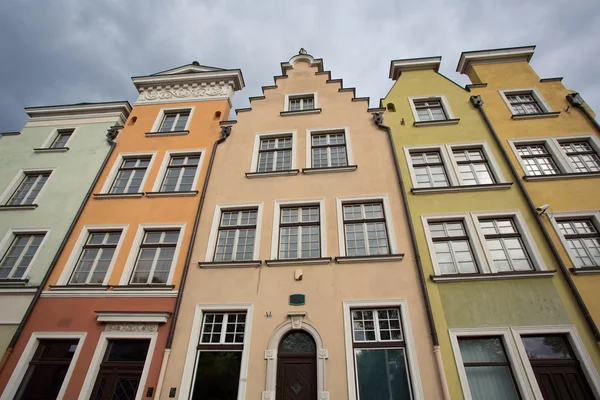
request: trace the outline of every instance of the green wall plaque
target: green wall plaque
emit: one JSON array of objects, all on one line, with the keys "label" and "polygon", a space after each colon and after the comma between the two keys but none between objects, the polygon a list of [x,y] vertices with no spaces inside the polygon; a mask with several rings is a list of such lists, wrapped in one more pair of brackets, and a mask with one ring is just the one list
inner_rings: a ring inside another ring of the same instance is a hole
[{"label": "green wall plaque", "polygon": [[303,305],[305,305],[305,295],[303,294],[293,294],[289,296],[289,304],[292,305],[298,306]]}]

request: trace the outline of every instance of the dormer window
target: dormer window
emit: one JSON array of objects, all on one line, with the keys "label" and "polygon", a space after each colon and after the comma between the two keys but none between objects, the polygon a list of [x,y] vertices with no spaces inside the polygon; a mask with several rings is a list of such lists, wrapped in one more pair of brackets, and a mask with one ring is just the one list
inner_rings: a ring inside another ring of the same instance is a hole
[{"label": "dormer window", "polygon": [[292,97],[289,98],[289,106],[288,111],[295,111],[310,110],[314,109],[314,95],[308,95],[310,96]]},{"label": "dormer window", "polygon": [[173,111],[165,112],[163,120],[162,120],[159,132],[167,132],[182,131],[186,129],[187,124],[190,114],[190,110],[184,110],[180,111]]}]

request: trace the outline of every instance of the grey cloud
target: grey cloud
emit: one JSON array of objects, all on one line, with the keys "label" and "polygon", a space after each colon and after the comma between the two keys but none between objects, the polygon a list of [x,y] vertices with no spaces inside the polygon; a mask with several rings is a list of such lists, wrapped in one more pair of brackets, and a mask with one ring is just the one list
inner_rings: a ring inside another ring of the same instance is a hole
[{"label": "grey cloud", "polygon": [[196,60],[203,64],[243,70],[247,86],[234,100],[234,107],[248,107],[248,96],[260,95],[260,86],[272,84],[272,76],[279,74],[279,63],[288,59],[302,46],[316,57],[322,57],[334,78],[343,78],[345,86],[356,86],[358,96],[370,96],[372,106],[387,93],[392,84],[387,76],[390,59],[439,55],[443,56],[441,72],[461,85],[468,83],[467,79],[454,71],[461,51],[532,44],[538,45],[532,64],[541,77],[564,76],[567,87],[579,91],[594,109],[600,109],[600,81],[597,76],[600,61],[596,55],[600,49],[600,3],[595,0],[565,1],[525,1],[507,0],[500,2],[435,0],[416,2],[386,0],[375,3],[356,0],[337,1],[307,0],[291,3],[272,0],[250,1],[167,1],[93,1],[58,0],[54,1],[9,0],[0,3],[0,131],[19,130],[27,119],[22,107],[88,101],[135,100],[136,94],[130,80],[131,76],[149,74]]}]

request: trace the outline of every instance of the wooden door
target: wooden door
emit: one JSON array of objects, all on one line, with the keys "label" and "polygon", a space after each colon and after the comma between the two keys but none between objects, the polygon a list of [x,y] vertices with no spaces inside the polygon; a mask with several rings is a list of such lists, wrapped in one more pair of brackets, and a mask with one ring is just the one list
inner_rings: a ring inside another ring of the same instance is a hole
[{"label": "wooden door", "polygon": [[277,400],[317,400],[317,376],[316,347],[313,339],[308,333],[301,331],[294,331],[284,337],[279,346],[277,380],[276,394]]}]

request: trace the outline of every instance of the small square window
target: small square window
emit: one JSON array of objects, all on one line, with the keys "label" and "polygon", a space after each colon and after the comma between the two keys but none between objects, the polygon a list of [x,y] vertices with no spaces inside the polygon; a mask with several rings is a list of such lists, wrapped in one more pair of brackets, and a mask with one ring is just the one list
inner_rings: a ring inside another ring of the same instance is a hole
[{"label": "small square window", "polygon": [[566,241],[568,249],[569,250],[575,266],[579,268],[600,266],[600,234],[598,230],[591,219],[573,219],[571,220],[561,220],[557,221],[560,233]]},{"label": "small square window", "polygon": [[312,133],[311,138],[312,168],[344,167],[348,165],[348,159],[345,134],[344,132],[331,132],[329,133]]},{"label": "small square window", "polygon": [[171,270],[180,234],[180,230],[148,230],[144,232],[144,237],[139,249],[133,272],[130,280],[130,284],[166,284]]},{"label": "small square window", "polygon": [[51,143],[50,148],[57,149],[61,148],[65,148],[67,143],[71,137],[74,131],[75,130],[59,130],[57,135],[53,142]]},{"label": "small square window", "polygon": [[141,191],[141,185],[146,173],[152,157],[138,157],[124,158],[118,171],[116,177],[110,190],[110,193],[114,194],[137,193]]},{"label": "small square window", "polygon": [[290,96],[289,98],[288,111],[298,111],[311,110],[315,108],[314,95],[303,95],[299,96]]},{"label": "small square window", "polygon": [[7,202],[7,205],[29,205],[34,204],[37,197],[49,178],[51,172],[26,172],[22,180]]},{"label": "small square window", "polygon": [[45,236],[45,233],[37,233],[33,234],[15,234],[13,240],[0,261],[0,279],[21,279],[23,278],[33,259],[39,250],[41,244]]},{"label": "small square window", "polygon": [[427,100],[413,100],[413,104],[418,116],[418,121],[437,121],[449,119],[445,111],[441,99],[429,99]]},{"label": "small square window", "polygon": [[190,110],[186,110],[182,111],[171,111],[165,112],[164,117],[159,128],[159,132],[174,132],[181,131],[185,130],[187,125],[190,114]]},{"label": "small square window", "polygon": [[172,155],[169,161],[160,190],[162,192],[180,192],[191,191],[193,190],[194,182],[199,165],[201,156],[200,154],[193,154],[189,155]]},{"label": "small square window", "polygon": [[466,230],[462,221],[445,221],[443,222],[429,222],[429,229],[433,244],[436,259],[441,274],[477,273],[478,269],[469,238]]},{"label": "small square window", "polygon": [[231,210],[223,211],[221,215],[221,221],[218,230],[218,234],[214,261],[248,261],[253,259],[256,234],[258,209],[248,209],[246,210]]},{"label": "small square window", "polygon": [[256,171],[261,172],[287,171],[292,169],[292,154],[293,150],[292,146],[293,140],[292,136],[272,137],[271,136],[261,138],[260,141],[258,153],[258,163]]},{"label": "small square window", "polygon": [[517,153],[522,160],[525,170],[526,175],[532,176],[553,175],[560,173],[560,171],[556,163],[544,144],[525,144],[516,146]]},{"label": "small square window", "polygon": [[600,159],[595,149],[590,144],[588,141],[561,141],[560,144],[562,151],[563,151],[573,167],[575,173],[598,172],[600,171]]},{"label": "small square window", "polygon": [[442,187],[450,186],[449,180],[447,174],[442,157],[439,151],[428,151],[426,152],[411,152],[410,154],[412,165],[416,179],[416,187],[419,188]]},{"label": "small square window", "polygon": [[513,110],[514,114],[519,115],[539,114],[544,112],[542,107],[536,98],[531,91],[520,93],[515,93],[505,94],[507,99]]}]

